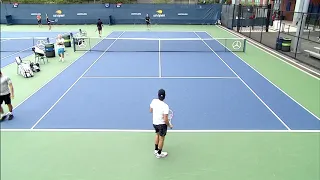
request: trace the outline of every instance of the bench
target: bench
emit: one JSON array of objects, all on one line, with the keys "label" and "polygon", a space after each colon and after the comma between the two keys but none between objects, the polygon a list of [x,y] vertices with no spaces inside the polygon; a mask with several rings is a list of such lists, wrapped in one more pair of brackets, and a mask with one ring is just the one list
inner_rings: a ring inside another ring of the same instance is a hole
[{"label": "bench", "polygon": [[320,53],[317,53],[313,51],[307,50],[303,50],[309,54],[309,56],[311,56],[315,58],[320,59]]}]

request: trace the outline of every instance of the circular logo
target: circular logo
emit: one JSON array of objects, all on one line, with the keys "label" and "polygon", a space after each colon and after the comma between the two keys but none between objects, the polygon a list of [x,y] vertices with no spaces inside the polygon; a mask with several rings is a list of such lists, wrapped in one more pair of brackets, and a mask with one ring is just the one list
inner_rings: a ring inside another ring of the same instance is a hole
[{"label": "circular logo", "polygon": [[237,40],[236,42],[235,40],[232,44],[233,49],[237,50],[241,48],[241,42]]},{"label": "circular logo", "polygon": [[36,45],[39,49],[44,50],[45,48],[45,44],[46,44],[45,40],[38,40],[37,43],[37,45]]},{"label": "circular logo", "polygon": [[78,47],[82,49],[86,47],[86,44],[84,39],[79,39],[78,43]]}]

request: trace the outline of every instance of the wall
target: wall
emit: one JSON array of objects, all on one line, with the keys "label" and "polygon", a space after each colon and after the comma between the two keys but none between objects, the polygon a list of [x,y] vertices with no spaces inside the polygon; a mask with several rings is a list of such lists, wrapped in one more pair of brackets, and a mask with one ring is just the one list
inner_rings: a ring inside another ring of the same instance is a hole
[{"label": "wall", "polygon": [[[43,22],[45,19],[46,12],[51,20],[58,19],[58,24],[95,24],[98,18],[102,19],[104,23],[109,23],[109,16],[112,15],[114,24],[137,24],[144,23],[145,14],[150,14],[152,23],[163,24],[208,24],[206,23],[214,24],[220,17],[222,4],[204,5],[193,5],[171,4],[124,4],[119,7],[112,3],[109,8],[105,8],[105,4],[92,4],[54,5],[32,4],[20,4],[18,8],[13,8],[12,4],[7,4],[1,7],[1,23],[6,23],[6,15],[12,15],[14,25],[15,24],[36,24],[36,13],[42,13]],[[57,13],[57,9],[61,11],[61,13]]]}]

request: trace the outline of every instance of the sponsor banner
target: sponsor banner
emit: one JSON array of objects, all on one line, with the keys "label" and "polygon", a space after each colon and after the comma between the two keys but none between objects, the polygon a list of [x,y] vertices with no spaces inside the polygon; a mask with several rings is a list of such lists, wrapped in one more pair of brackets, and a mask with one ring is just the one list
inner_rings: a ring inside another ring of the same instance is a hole
[{"label": "sponsor banner", "polygon": [[141,16],[143,14],[141,13],[131,13],[131,16]]},{"label": "sponsor banner", "polygon": [[31,16],[34,16],[41,15],[41,13],[31,13]]},{"label": "sponsor banner", "polygon": [[87,16],[87,13],[77,13],[77,16]]},{"label": "sponsor banner", "polygon": [[178,13],[178,16],[188,16],[188,13]]},{"label": "sponsor banner", "polygon": [[162,18],[167,16],[163,13],[163,11],[162,10],[157,10],[156,13],[158,14],[153,14],[153,18],[154,17]]}]

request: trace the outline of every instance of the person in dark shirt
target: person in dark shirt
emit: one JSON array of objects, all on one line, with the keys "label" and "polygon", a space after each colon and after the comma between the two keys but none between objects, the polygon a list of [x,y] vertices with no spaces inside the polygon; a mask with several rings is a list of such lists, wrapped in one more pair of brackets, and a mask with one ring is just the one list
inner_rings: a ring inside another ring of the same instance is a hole
[{"label": "person in dark shirt", "polygon": [[148,29],[150,28],[150,22],[151,24],[150,19],[150,18],[148,14],[147,14],[145,19]]},{"label": "person in dark shirt", "polygon": [[51,22],[47,14],[46,15],[46,20],[49,27],[49,30],[51,30]]},{"label": "person in dark shirt", "polygon": [[101,37],[102,32],[102,28],[103,24],[101,20],[102,19],[98,19],[97,25],[97,29],[99,33],[99,37]]}]

